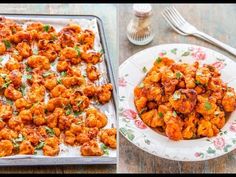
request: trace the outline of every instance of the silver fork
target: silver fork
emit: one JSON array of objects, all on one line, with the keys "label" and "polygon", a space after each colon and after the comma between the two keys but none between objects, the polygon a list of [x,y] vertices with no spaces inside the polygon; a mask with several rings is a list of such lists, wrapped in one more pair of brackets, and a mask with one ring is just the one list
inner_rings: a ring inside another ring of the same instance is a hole
[{"label": "silver fork", "polygon": [[200,31],[194,26],[192,25],[184,19],[178,11],[173,7],[166,7],[162,12],[162,14],[165,19],[175,31],[183,35],[192,35],[200,38],[218,46],[224,49],[232,54],[236,56],[236,49],[216,39],[212,37],[207,34]]}]

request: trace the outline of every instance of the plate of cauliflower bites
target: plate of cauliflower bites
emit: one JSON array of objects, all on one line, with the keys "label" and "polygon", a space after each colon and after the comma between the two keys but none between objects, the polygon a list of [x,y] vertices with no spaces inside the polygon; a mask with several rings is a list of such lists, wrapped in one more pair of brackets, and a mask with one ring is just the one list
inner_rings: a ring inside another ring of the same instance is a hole
[{"label": "plate of cauliflower bites", "polygon": [[236,84],[236,63],[220,53],[203,47],[185,44],[167,44],[146,49],[134,55],[124,62],[120,67],[119,86],[120,100],[119,109],[120,121],[119,128],[121,133],[130,141],[142,149],[157,156],[173,160],[188,161],[197,161],[211,159],[225,154],[236,148],[236,117],[235,113],[236,103],[236,96],[235,92]]},{"label": "plate of cauliflower bites", "polygon": [[[87,29],[76,23],[69,23],[60,28],[54,26],[40,21],[21,20],[17,21],[1,16],[0,21],[0,99],[0,157],[25,156],[30,156],[34,157],[41,156],[105,156],[114,155],[116,147],[116,140],[115,115],[112,114],[112,102],[112,95],[113,85],[108,82],[104,68],[100,70],[104,61],[103,53],[101,49],[101,45],[98,40],[98,33],[93,31],[94,28]],[[104,109],[105,106],[109,107],[110,111]]]}]

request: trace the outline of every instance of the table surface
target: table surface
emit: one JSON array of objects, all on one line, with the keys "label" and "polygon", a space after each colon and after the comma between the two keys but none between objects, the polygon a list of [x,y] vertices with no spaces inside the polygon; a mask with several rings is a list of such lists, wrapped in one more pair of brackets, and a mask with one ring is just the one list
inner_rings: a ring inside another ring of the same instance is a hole
[{"label": "table surface", "polygon": [[[225,173],[236,172],[236,150],[221,157],[203,162],[181,162],[168,160],[156,157],[136,147],[120,134],[119,139],[119,155],[118,172],[122,173],[125,172],[162,173],[217,173],[215,172]],[[200,45],[218,51],[236,61],[236,58],[228,53],[214,46],[192,36],[182,36],[173,31],[165,21],[161,15],[161,11],[169,4],[161,4],[153,5],[153,27],[156,33],[154,40],[150,44],[143,46],[135,46],[129,42],[126,36],[126,27],[132,15],[132,5],[123,5],[119,7],[119,50],[119,63],[121,63],[134,54],[146,48],[161,44],[172,43],[186,43]],[[236,48],[236,26],[236,5],[225,4],[221,5],[210,4],[206,5],[199,5],[192,4],[186,5],[182,4],[174,5],[188,21],[193,23],[196,27],[210,35]]]},{"label": "table surface", "polygon": [[[116,25],[117,20],[116,11],[116,5],[108,4],[104,4],[100,5],[96,4],[95,5],[91,4],[0,4],[0,13],[8,13],[31,14],[58,14],[77,15],[81,14],[86,15],[96,15],[102,19],[110,55],[112,62],[113,67],[118,66],[117,51],[116,49],[118,44],[117,42]],[[63,166],[42,166],[20,167],[0,167],[0,173],[116,173],[116,165],[65,165]],[[109,12],[109,15],[106,14]]]}]

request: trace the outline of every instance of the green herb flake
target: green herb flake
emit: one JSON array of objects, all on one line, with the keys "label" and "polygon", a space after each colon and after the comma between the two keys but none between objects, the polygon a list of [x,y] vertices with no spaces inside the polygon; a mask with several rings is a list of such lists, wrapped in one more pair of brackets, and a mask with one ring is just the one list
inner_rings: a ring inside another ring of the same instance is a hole
[{"label": "green herb flake", "polygon": [[78,107],[80,107],[80,106],[83,102],[85,100],[80,100],[77,104]]},{"label": "green herb flake", "polygon": [[42,141],[40,142],[39,143],[35,148],[37,150],[39,150],[43,148],[45,143]]},{"label": "green herb flake", "polygon": [[24,84],[23,83],[19,89],[23,96],[25,96],[25,93],[26,85]]},{"label": "green herb flake", "polygon": [[138,87],[141,88],[145,87],[144,86],[144,83],[142,83],[144,82],[140,83]]},{"label": "green herb flake", "polygon": [[38,49],[34,48],[33,51],[33,53],[34,55],[38,55]]},{"label": "green herb flake", "polygon": [[62,79],[61,78],[57,78],[57,82],[58,84],[62,84]]},{"label": "green herb flake", "polygon": [[144,66],[142,70],[145,74],[147,72],[147,68]]},{"label": "green herb flake", "polygon": [[210,110],[212,107],[212,106],[209,102],[205,102],[204,106],[206,110]]},{"label": "green herb flake", "polygon": [[180,93],[176,91],[173,95],[173,99],[176,100],[180,99],[181,95]]},{"label": "green herb flake", "polygon": [[1,77],[5,79],[7,75],[8,74],[1,73],[0,76]]},{"label": "green herb flake", "polygon": [[5,59],[2,58],[0,58],[0,62],[1,62]]},{"label": "green herb flake", "polygon": [[200,84],[201,84],[197,79],[195,82],[195,84],[199,85]]},{"label": "green herb flake", "polygon": [[32,68],[26,64],[26,70],[27,72],[31,72],[32,70]]},{"label": "green herb flake", "polygon": [[45,32],[48,32],[50,28],[50,25],[44,25],[43,28]]},{"label": "green herb flake", "polygon": [[41,75],[45,78],[51,75],[53,73],[49,72],[46,72]]},{"label": "green herb flake", "polygon": [[180,72],[176,72],[176,78],[178,79],[182,78],[183,74]]},{"label": "green herb flake", "polygon": [[101,49],[99,53],[101,53],[102,56],[104,53],[105,53],[103,49]]},{"label": "green herb flake", "polygon": [[2,41],[5,45],[7,49],[11,48],[11,43],[7,40],[2,40]]},{"label": "green herb flake", "polygon": [[17,142],[21,142],[25,140],[25,138],[21,133],[20,135],[19,133],[18,138],[15,139],[14,138],[15,142],[19,143]]},{"label": "green herb flake", "polygon": [[45,127],[46,131],[48,135],[52,137],[52,136],[56,135],[55,134],[53,129],[46,126]]},{"label": "green herb flake", "polygon": [[177,115],[176,111],[173,111],[172,115],[175,117],[177,117]]},{"label": "green herb flake", "polygon": [[60,75],[63,77],[67,76],[67,72],[65,71],[63,71],[63,73],[62,71]]},{"label": "green herb flake", "polygon": [[100,146],[104,153],[104,154],[109,155],[109,152],[108,148],[105,144],[101,144],[101,146]]},{"label": "green herb flake", "polygon": [[189,53],[191,52],[187,51],[183,53],[182,56],[189,56],[191,54]]},{"label": "green herb flake", "polygon": [[26,75],[26,77],[25,75],[26,79],[32,79],[32,75]]},{"label": "green herb flake", "polygon": [[77,46],[76,46],[73,48],[77,51],[78,55],[79,57],[81,53],[80,51],[80,48]]},{"label": "green herb flake", "polygon": [[71,114],[71,110],[69,109],[67,109],[65,113],[67,114],[65,115],[67,115]]},{"label": "green herb flake", "polygon": [[160,63],[162,60],[163,59],[159,57],[156,59],[156,63]]},{"label": "green herb flake", "polygon": [[81,111],[75,111],[73,112],[75,117],[77,117],[83,112]]},{"label": "green herb flake", "polygon": [[59,38],[55,35],[53,35],[51,39],[54,41],[58,39]]},{"label": "green herb flake", "polygon": [[7,88],[10,84],[12,81],[11,80],[6,82],[2,85],[2,88]]},{"label": "green herb flake", "polygon": [[164,116],[162,112],[158,112],[159,117],[161,118],[165,117]]},{"label": "green herb flake", "polygon": [[6,103],[10,105],[13,105],[13,101],[9,99],[6,99]]}]

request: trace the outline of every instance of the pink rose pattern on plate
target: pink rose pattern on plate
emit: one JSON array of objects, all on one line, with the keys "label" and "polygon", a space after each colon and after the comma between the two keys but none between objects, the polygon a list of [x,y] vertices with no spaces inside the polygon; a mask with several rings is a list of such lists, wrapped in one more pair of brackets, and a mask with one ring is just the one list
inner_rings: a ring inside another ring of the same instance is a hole
[{"label": "pink rose pattern on plate", "polygon": [[194,50],[194,48],[191,50],[193,50],[192,55],[193,56],[195,60],[205,60],[206,57],[206,53],[204,51],[203,52],[201,48],[198,48]]},{"label": "pink rose pattern on plate", "polygon": [[118,85],[121,87],[125,87],[127,85],[127,81],[123,78],[125,77],[121,77],[119,78],[118,79]]},{"label": "pink rose pattern on plate", "polygon": [[216,149],[223,149],[225,146],[225,142],[224,138],[220,137],[221,138],[216,138],[213,142]]},{"label": "pink rose pattern on plate", "polygon": [[216,61],[218,62],[215,62],[211,65],[220,70],[224,68],[225,64],[221,61]]},{"label": "pink rose pattern on plate", "polygon": [[122,113],[123,116],[129,119],[131,119],[131,120],[136,118],[137,114],[138,113],[131,109],[125,109]]},{"label": "pink rose pattern on plate", "polygon": [[135,120],[135,123],[136,127],[140,128],[141,129],[146,129],[148,127],[142,122],[144,121],[139,120]]}]

